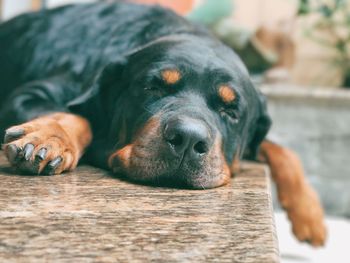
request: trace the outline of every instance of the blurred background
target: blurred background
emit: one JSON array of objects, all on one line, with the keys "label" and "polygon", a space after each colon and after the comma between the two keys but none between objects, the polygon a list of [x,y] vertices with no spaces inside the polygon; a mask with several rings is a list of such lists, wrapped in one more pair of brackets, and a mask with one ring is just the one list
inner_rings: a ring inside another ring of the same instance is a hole
[{"label": "blurred background", "polygon": [[[269,107],[274,123],[269,138],[295,150],[303,161],[308,179],[319,193],[326,211],[329,225],[329,241],[325,248],[316,250],[296,242],[290,234],[290,226],[275,200],[276,222],[281,254],[283,262],[350,262],[350,252],[348,248],[350,241],[350,89],[350,1],[345,0],[134,0],[134,2],[163,5],[196,22],[206,25],[223,41],[237,52],[246,64],[256,85],[265,93],[269,100]],[[97,2],[92,0],[0,0],[0,19],[4,21],[24,12],[40,10],[70,3]]]}]

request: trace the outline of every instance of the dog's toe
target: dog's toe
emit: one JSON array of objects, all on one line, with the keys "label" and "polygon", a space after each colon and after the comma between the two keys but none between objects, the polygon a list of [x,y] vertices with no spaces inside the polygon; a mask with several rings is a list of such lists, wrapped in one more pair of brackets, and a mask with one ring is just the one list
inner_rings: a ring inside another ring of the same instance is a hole
[{"label": "dog's toe", "polygon": [[43,171],[43,174],[51,175],[56,173],[57,168],[60,166],[63,161],[63,158],[60,156],[59,156],[55,158],[47,164]]},{"label": "dog's toe", "polygon": [[8,145],[5,149],[5,153],[8,159],[11,164],[15,164],[17,160],[17,158],[19,154],[20,150],[16,145],[12,144]]}]

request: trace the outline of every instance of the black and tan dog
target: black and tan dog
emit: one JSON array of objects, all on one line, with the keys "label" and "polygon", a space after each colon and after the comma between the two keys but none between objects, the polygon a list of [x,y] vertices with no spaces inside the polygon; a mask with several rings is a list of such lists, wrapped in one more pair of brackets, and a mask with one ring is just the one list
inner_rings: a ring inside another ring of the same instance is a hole
[{"label": "black and tan dog", "polygon": [[286,209],[293,224],[293,230],[298,239],[321,245],[325,239],[325,230],[322,211],[317,196],[305,181],[298,158],[290,151],[270,142],[263,141],[270,127],[270,121],[263,96],[255,89],[243,64],[234,52],[215,39],[210,33],[167,10],[157,7],[118,3],[68,6],[52,10],[23,15],[0,25],[0,132],[4,137],[3,148],[10,163],[24,173],[39,174],[56,174],[72,170],[83,156],[88,163],[124,174],[133,181],[179,184],[187,187],[201,189],[221,186],[229,181],[238,161],[243,158],[255,160],[259,156],[270,165],[273,177],[277,184],[280,201]]}]

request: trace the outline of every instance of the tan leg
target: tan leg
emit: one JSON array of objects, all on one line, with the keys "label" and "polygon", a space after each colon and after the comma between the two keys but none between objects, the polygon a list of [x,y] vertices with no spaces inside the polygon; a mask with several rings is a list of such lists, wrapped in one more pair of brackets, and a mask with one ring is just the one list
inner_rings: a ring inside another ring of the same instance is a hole
[{"label": "tan leg", "polygon": [[259,159],[267,163],[270,167],[272,177],[276,184],[279,200],[283,208],[285,209],[292,224],[293,232],[298,239],[298,240],[310,242],[314,246],[320,246],[324,244],[326,237],[326,228],[324,222],[323,210],[316,193],[307,182],[305,178],[301,162],[295,153],[288,149],[267,141],[264,141],[261,146]]},{"label": "tan leg", "polygon": [[42,173],[47,174],[55,174],[74,169],[76,166],[85,149],[91,141],[92,137],[91,129],[88,121],[81,117],[76,115],[65,113],[55,113],[38,118],[20,125],[14,126],[6,130],[4,141],[5,143],[3,147],[6,155],[9,161],[13,166],[18,168],[23,171],[38,174]]}]

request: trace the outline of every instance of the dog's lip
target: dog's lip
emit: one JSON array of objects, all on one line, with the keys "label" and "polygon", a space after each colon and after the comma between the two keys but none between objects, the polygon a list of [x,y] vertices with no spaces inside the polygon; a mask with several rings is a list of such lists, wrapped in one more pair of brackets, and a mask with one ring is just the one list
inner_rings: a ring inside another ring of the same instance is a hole
[{"label": "dog's lip", "polygon": [[168,183],[182,186],[180,187],[185,189],[200,190],[205,190],[219,187],[228,183],[228,181],[226,180],[215,180],[214,178],[220,177],[220,173],[215,176],[214,175],[212,179],[207,178],[203,178],[199,175],[198,178],[194,177],[188,178],[184,175],[180,176],[174,176],[177,174],[182,174],[183,172],[184,171],[177,170],[176,171],[170,174],[166,177],[161,177],[161,180],[165,181],[167,180],[171,180]]},{"label": "dog's lip", "polygon": [[[180,184],[190,189],[207,189],[217,187],[224,184],[216,182],[215,178],[220,177],[220,173],[216,174],[213,170],[213,176],[209,176],[209,178],[204,178],[201,174],[201,169],[203,169],[203,164],[198,163],[198,165],[191,164],[191,160],[187,158],[186,152],[181,156],[175,156],[171,154],[161,154],[159,159],[163,159],[163,161],[167,163],[167,167],[161,172],[157,173],[157,166],[154,167],[154,173],[151,173],[142,175],[143,167],[155,160],[144,160],[141,162],[137,162],[139,167],[128,168],[123,166],[118,155],[114,155],[110,160],[110,169],[113,174],[117,174],[135,181],[147,183],[157,182],[160,180],[167,180],[172,181],[176,184]],[[133,174],[133,169],[135,169],[135,174]]]},{"label": "dog's lip", "polygon": [[[185,161],[189,162],[192,160],[186,160],[187,152],[187,150],[182,156],[176,155],[172,158],[169,158],[172,156],[166,156],[168,157],[166,162],[171,163],[172,163],[171,168],[169,166],[169,170],[171,170],[171,172],[166,174],[173,174],[177,172],[182,172],[182,169],[181,169],[184,165]],[[109,161],[109,166],[111,170],[115,173],[121,172],[125,172],[125,170],[121,164],[120,165],[120,160],[118,155],[114,155],[116,156],[111,157]],[[193,171],[197,170],[198,169],[193,169]],[[151,162],[153,161],[148,161]]]},{"label": "dog's lip", "polygon": [[[211,178],[205,178],[200,175],[200,170],[194,169],[190,171],[183,169],[183,158],[181,163],[180,162],[175,166],[168,170],[164,173],[152,176],[152,178],[140,176],[134,176],[128,171],[124,169],[120,166],[115,166],[111,167],[113,174],[117,174],[136,182],[144,183],[148,184],[149,183],[161,186],[163,185],[167,187],[186,189],[201,190],[209,189],[218,187],[226,184],[227,182],[224,180],[216,180],[214,179],[220,177],[221,173],[211,176]],[[192,175],[197,171],[198,172],[197,177]],[[188,177],[191,173],[192,176]]]}]

